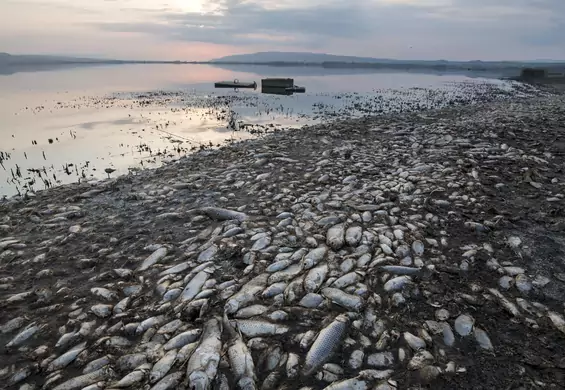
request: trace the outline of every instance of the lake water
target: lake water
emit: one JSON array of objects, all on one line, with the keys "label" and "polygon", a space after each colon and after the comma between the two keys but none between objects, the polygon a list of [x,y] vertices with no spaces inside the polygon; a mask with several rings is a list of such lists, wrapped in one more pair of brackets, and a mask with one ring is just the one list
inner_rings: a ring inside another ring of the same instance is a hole
[{"label": "lake water", "polygon": [[[202,65],[141,65],[79,67],[39,72],[23,72],[0,76],[0,195],[12,195],[59,184],[107,177],[106,169],[114,169],[113,176],[155,166],[199,149],[244,139],[278,129],[285,129],[332,119],[403,110],[422,109],[494,98],[503,98],[509,94],[524,93],[524,87],[518,83],[456,75],[412,73],[364,72],[344,70],[328,70],[313,68],[225,67]],[[306,93],[289,96],[262,94],[259,90],[234,90],[214,89],[213,83],[222,80],[259,81],[266,77],[293,77],[297,85],[306,86]]]}]

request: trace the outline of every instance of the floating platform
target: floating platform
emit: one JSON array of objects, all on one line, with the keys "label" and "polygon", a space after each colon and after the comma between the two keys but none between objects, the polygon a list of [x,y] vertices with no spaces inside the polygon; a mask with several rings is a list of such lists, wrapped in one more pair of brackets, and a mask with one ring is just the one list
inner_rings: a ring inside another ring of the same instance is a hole
[{"label": "floating platform", "polygon": [[294,79],[290,78],[269,78],[265,79],[262,79],[261,82],[263,88],[290,88],[294,87]]},{"label": "floating platform", "polygon": [[215,88],[231,88],[238,89],[242,88],[251,89],[256,89],[257,87],[257,83],[255,82],[241,82],[237,79],[236,79],[232,81],[223,81],[217,82],[214,84]]},{"label": "floating platform", "polygon": [[296,86],[295,84],[295,86],[287,88],[284,89],[288,92],[295,93],[304,93],[306,92],[306,88],[301,86]]},{"label": "floating platform", "polygon": [[265,94],[282,95],[289,96],[294,95],[292,91],[287,90],[287,88],[279,87],[265,87],[263,84],[261,91],[261,93]]}]

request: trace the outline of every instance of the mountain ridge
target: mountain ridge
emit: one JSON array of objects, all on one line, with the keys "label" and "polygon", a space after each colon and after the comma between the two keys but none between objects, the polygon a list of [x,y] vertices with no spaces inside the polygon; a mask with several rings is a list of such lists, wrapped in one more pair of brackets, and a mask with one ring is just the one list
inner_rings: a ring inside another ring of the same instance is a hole
[{"label": "mountain ridge", "polygon": [[[289,52],[267,51],[254,53],[230,55],[211,60],[210,63],[225,63],[229,62],[236,63],[263,63],[282,62],[295,63],[299,62],[312,63],[337,62],[342,63],[377,64],[445,64],[469,64],[492,63],[525,63],[538,64],[543,62],[539,60],[524,61],[518,60],[482,61],[483,60],[453,61],[443,59],[433,60],[402,60],[386,58],[362,57],[338,55],[322,53],[304,52]],[[561,64],[565,64],[565,60],[547,60],[542,63]]]}]

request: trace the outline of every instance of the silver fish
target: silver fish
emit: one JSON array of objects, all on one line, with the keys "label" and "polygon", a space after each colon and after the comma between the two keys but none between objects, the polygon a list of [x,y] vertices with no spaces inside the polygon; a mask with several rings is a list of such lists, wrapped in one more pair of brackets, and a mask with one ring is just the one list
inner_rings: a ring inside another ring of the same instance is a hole
[{"label": "silver fish", "polygon": [[236,293],[229,298],[225,305],[225,312],[228,314],[232,314],[236,312],[241,308],[247,306],[255,300],[255,296],[262,292],[266,287],[268,278],[269,278],[268,274],[262,274],[252,279],[247,283]]},{"label": "silver fish", "polygon": [[313,268],[309,270],[304,280],[304,287],[306,291],[311,293],[316,291],[320,288],[326,277],[328,273],[329,269],[328,264],[324,263]]},{"label": "silver fish", "polygon": [[92,361],[85,366],[83,370],[83,374],[87,374],[95,371],[109,364],[111,361],[112,356],[110,355],[106,355],[102,357],[93,361]]},{"label": "silver fish", "polygon": [[360,273],[356,272],[351,272],[342,276],[333,282],[331,286],[334,288],[342,289],[358,282],[363,279]]},{"label": "silver fish", "polygon": [[265,313],[269,310],[267,306],[261,305],[253,305],[245,308],[241,309],[235,314],[235,318],[240,319],[245,319],[260,315]]},{"label": "silver fish", "polygon": [[106,367],[99,370],[86,374],[73,378],[55,387],[53,390],[72,390],[81,389],[87,386],[100,381],[104,381],[112,378],[114,374],[111,368]]},{"label": "silver fish", "polygon": [[324,390],[365,390],[369,389],[369,382],[355,378],[351,378],[337,382],[335,382],[324,388]]},{"label": "silver fish", "polygon": [[188,361],[186,370],[188,378],[188,382],[191,389],[196,390],[207,390],[211,384],[216,375],[217,369],[220,359],[222,344],[221,340],[222,328],[221,322],[217,318],[212,318],[205,323],[202,334],[200,343]]},{"label": "silver fish", "polygon": [[269,285],[263,292],[262,295],[263,298],[270,298],[282,293],[283,293],[287,286],[287,283],[283,282],[280,282]]},{"label": "silver fish", "polygon": [[125,388],[130,387],[136,385],[146,379],[148,373],[151,368],[151,364],[146,363],[136,368],[130,373],[125,376],[117,382],[111,385],[112,388]]},{"label": "silver fish", "polygon": [[346,308],[354,311],[358,311],[362,308],[364,304],[363,299],[359,296],[346,293],[339,289],[333,288],[324,288],[321,290],[321,294],[336,304],[342,306]]},{"label": "silver fish", "polygon": [[188,344],[193,342],[197,340],[202,332],[202,330],[198,329],[194,329],[183,332],[174,337],[166,343],[162,348],[166,351],[181,348]]},{"label": "silver fish", "polygon": [[198,345],[198,344],[199,343],[195,342],[194,343],[190,343],[182,347],[179,351],[177,355],[176,364],[180,366],[184,364],[191,355]]},{"label": "silver fish", "polygon": [[326,242],[329,247],[335,250],[338,250],[344,246],[345,240],[345,224],[338,224],[333,226],[327,231],[326,238]]},{"label": "silver fish", "polygon": [[184,323],[183,321],[179,319],[174,319],[176,320],[171,321],[166,324],[165,324],[158,329],[157,334],[165,334],[174,332],[181,327]]},{"label": "silver fish", "polygon": [[28,340],[38,332],[42,328],[34,324],[36,323],[32,323],[25,328],[19,333],[9,342],[6,344],[6,348],[10,349],[11,348],[20,346]]},{"label": "silver fish", "polygon": [[73,341],[78,337],[79,337],[79,332],[70,332],[63,334],[56,343],[55,347],[58,348],[62,348],[66,346],[68,344]]},{"label": "silver fish", "polygon": [[151,317],[141,322],[139,326],[138,326],[136,330],[136,334],[138,335],[144,332],[150,328],[157,326],[164,322],[167,318],[166,316],[160,315],[161,316],[157,316]]},{"label": "silver fish", "polygon": [[281,325],[258,320],[236,320],[237,327],[241,332],[241,333],[248,337],[253,337],[271,335],[279,335],[288,332],[289,328],[285,326]]},{"label": "silver fish", "polygon": [[173,349],[168,351],[160,360],[156,362],[151,371],[150,376],[150,383],[154,383],[166,376],[166,375],[172,367],[175,361],[177,354],[177,350]]},{"label": "silver fish", "polygon": [[255,375],[255,368],[252,356],[242,338],[231,325],[226,317],[224,315],[224,329],[228,334],[228,348],[227,352],[230,364],[234,377],[235,382],[239,383],[242,379],[247,378],[246,387],[253,386],[257,379]]},{"label": "silver fish", "polygon": [[305,269],[309,269],[313,267],[321,261],[326,255],[329,249],[325,246],[321,246],[319,247],[314,249],[304,256],[303,263],[304,270]]},{"label": "silver fish", "polygon": [[294,262],[289,259],[284,259],[286,260],[281,260],[274,263],[270,265],[266,268],[266,272],[271,273],[277,272],[285,269],[289,266],[294,263]]},{"label": "silver fish", "polygon": [[109,290],[105,288],[95,287],[90,290],[93,295],[97,296],[109,301],[116,300],[118,299],[118,295],[116,293]]},{"label": "silver fish", "polygon": [[279,282],[286,282],[292,279],[297,276],[302,272],[303,268],[302,264],[293,264],[283,270],[274,273],[269,277],[268,282],[269,285]]},{"label": "silver fish", "polygon": [[407,284],[411,283],[412,279],[408,276],[398,276],[387,281],[384,286],[384,290],[388,292],[402,290]]},{"label": "silver fish", "polygon": [[210,272],[207,270],[203,270],[196,274],[185,287],[179,298],[180,301],[183,302],[189,301],[196,297],[209,277],[210,277]]},{"label": "silver fish", "polygon": [[150,390],[166,390],[175,389],[179,388],[179,385],[184,374],[182,371],[179,371],[166,376],[153,386]]},{"label": "silver fish", "polygon": [[220,221],[227,220],[237,220],[242,222],[248,219],[247,215],[243,213],[226,209],[214,207],[205,207],[197,210],[201,213],[207,215],[211,219]]},{"label": "silver fish", "polygon": [[9,333],[18,329],[22,327],[26,321],[27,320],[23,317],[17,317],[10,320],[0,327],[0,333]]},{"label": "silver fish", "polygon": [[151,255],[146,258],[138,269],[138,271],[144,271],[148,269],[150,267],[158,262],[166,256],[167,252],[167,248],[163,247],[159,247],[161,248],[156,249]]},{"label": "silver fish", "polygon": [[303,374],[306,376],[310,375],[326,362],[331,356],[337,346],[340,345],[349,325],[349,320],[347,316],[343,315],[338,315],[331,324],[321,330],[306,356],[303,370]]},{"label": "silver fish", "polygon": [[354,247],[358,245],[361,240],[363,231],[361,226],[350,226],[346,231],[345,236],[345,240],[349,246],[350,246]]},{"label": "silver fish", "polygon": [[184,262],[169,268],[159,273],[159,276],[165,276],[171,274],[176,274],[184,271],[190,268],[192,263],[188,262]]},{"label": "silver fish", "polygon": [[55,371],[63,368],[67,366],[76,359],[76,358],[82,351],[86,349],[86,342],[84,342],[72,348],[68,351],[60,356],[56,359],[48,366],[46,371],[49,372]]}]

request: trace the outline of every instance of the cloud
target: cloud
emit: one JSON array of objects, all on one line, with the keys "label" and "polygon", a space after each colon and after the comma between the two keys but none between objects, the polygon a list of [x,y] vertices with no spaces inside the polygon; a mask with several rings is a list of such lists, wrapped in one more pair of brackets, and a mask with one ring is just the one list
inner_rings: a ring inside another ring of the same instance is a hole
[{"label": "cloud", "polygon": [[[124,47],[124,52],[140,56],[151,51],[144,42],[158,42],[188,50],[194,45],[209,45],[222,48],[223,52],[237,53],[259,50],[302,50],[364,56],[407,58],[492,59],[505,59],[565,57],[565,19],[565,0],[282,0],[108,0],[102,1],[80,0],[1,0],[0,5],[0,37],[2,33],[2,16],[4,4],[11,4],[5,23],[17,32],[22,19],[31,19],[39,31],[43,15],[28,11],[41,8],[44,14],[49,7],[56,7],[56,12],[50,11],[63,30],[76,29],[77,36],[92,37],[98,34],[112,45],[111,37],[130,37],[129,42],[138,39],[139,47]],[[29,31],[21,31],[28,41],[24,44],[29,44]]]}]

